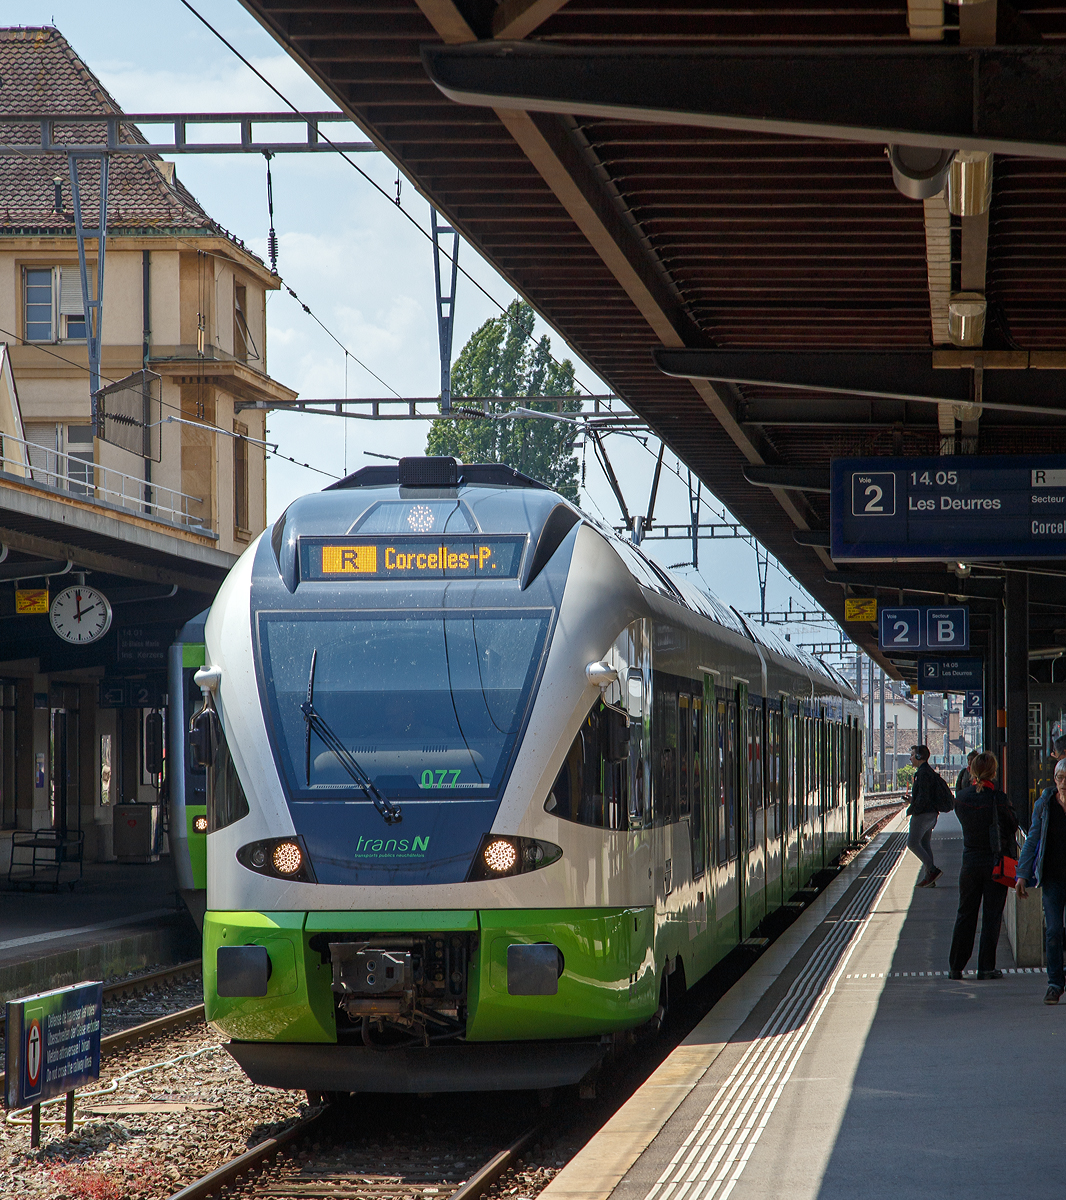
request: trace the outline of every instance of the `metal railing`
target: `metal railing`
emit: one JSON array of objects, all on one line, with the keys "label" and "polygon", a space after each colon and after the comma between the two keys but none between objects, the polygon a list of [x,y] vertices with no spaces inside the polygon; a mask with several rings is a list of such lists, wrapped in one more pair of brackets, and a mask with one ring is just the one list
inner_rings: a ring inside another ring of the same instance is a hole
[{"label": "metal railing", "polygon": [[204,506],[203,499],[95,462],[78,454],[68,453],[9,435],[0,435],[0,469],[46,487],[64,491],[75,497],[98,502],[193,529],[206,529],[206,522],[196,511]]}]

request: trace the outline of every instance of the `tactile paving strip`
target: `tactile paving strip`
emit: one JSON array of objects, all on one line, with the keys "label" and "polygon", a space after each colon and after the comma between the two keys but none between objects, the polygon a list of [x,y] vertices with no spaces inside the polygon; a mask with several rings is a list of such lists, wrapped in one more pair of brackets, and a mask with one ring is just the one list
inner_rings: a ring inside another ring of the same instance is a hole
[{"label": "tactile paving strip", "polygon": [[892,835],[864,873],[859,876],[857,893],[840,916],[826,919],[832,931],[823,940],[710,1103],[648,1194],[648,1200],[724,1200],[733,1191],[772,1113],[826,1007],[888,881],[902,861],[907,837],[901,833]]}]

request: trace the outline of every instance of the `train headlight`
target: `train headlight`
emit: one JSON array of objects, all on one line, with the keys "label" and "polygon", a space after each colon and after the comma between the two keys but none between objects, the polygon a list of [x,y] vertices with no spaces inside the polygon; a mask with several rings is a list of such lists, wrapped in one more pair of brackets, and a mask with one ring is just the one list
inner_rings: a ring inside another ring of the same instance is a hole
[{"label": "train headlight", "polygon": [[531,838],[490,834],[483,837],[467,875],[467,881],[480,881],[508,877],[539,869],[557,861],[562,855],[561,848],[549,842]]},{"label": "train headlight", "polygon": [[201,815],[194,818],[192,823],[193,831],[199,834],[205,834],[208,829],[208,821],[206,816]]},{"label": "train headlight", "polygon": [[296,873],[303,864],[303,856],[299,846],[295,842],[285,841],[276,845],[273,851],[272,860],[275,869],[279,874],[290,876]]},{"label": "train headlight", "polygon": [[495,839],[485,847],[482,856],[488,870],[497,874],[503,874],[511,871],[515,866],[518,860],[518,852],[515,846],[510,841],[503,839]]},{"label": "train headlight", "polygon": [[258,841],[241,847],[236,854],[237,860],[245,867],[259,874],[292,881],[317,883],[302,837],[296,836]]}]

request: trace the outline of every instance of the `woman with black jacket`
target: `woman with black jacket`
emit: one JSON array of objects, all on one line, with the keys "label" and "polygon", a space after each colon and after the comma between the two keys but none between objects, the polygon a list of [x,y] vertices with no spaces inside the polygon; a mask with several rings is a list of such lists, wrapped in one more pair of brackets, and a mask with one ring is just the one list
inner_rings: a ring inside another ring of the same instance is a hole
[{"label": "woman with black jacket", "polygon": [[962,827],[964,846],[959,882],[960,901],[949,956],[950,978],[959,980],[972,954],[979,911],[983,904],[983,921],[978,953],[978,979],[1000,979],[1003,973],[995,965],[1003,911],[1008,889],[992,879],[992,869],[997,856],[994,851],[993,813],[998,814],[999,840],[1005,852],[1010,853],[1015,845],[1018,822],[1008,797],[994,786],[999,764],[993,754],[984,751],[969,766],[973,785],[962,789],[956,794],[955,813]]}]

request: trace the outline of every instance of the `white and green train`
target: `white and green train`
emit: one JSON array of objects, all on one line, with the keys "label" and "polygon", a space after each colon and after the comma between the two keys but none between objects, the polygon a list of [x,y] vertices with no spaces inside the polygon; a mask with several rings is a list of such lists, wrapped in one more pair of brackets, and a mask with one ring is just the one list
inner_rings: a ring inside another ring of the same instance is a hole
[{"label": "white and green train", "polygon": [[294,504],[241,558],[218,594],[205,627],[204,711],[193,718],[193,735],[208,766],[207,909],[204,924],[204,984],[208,1019],[231,1038],[227,1048],[256,1083],[321,1091],[446,1091],[551,1087],[581,1081],[620,1034],[655,1019],[670,992],[696,981],[861,833],[862,709],[844,680],[657,565],[547,488],[499,465],[463,466],[450,459],[409,459],[363,470]]}]

